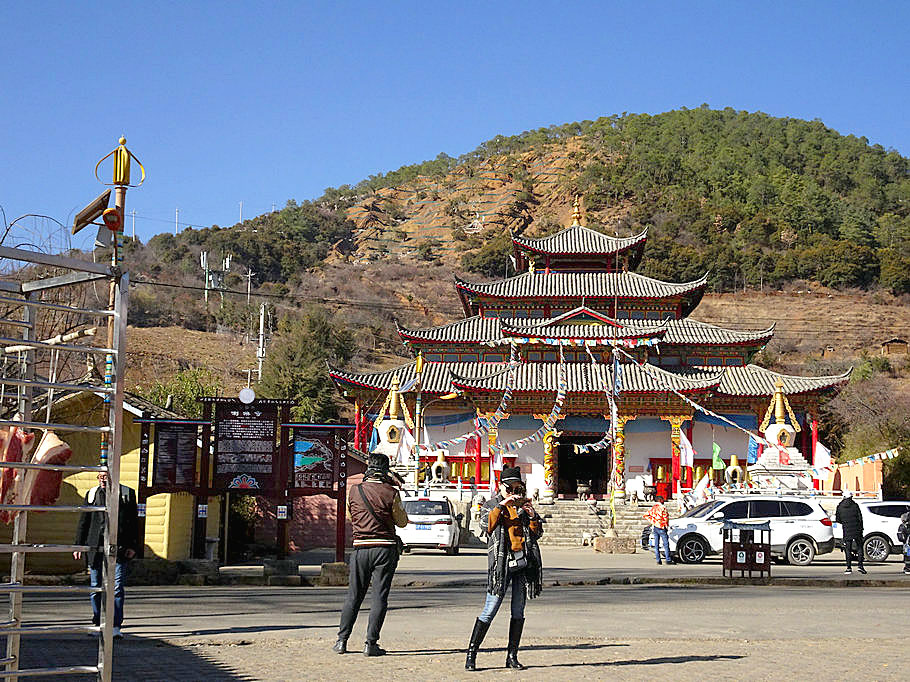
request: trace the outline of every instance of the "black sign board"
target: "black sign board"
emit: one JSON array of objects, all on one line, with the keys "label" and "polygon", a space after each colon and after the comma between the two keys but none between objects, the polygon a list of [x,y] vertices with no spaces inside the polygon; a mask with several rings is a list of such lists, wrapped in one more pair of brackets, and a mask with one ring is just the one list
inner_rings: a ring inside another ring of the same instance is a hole
[{"label": "black sign board", "polygon": [[272,491],[276,487],[278,473],[276,457],[278,449],[279,409],[277,405],[257,403],[247,405],[237,402],[215,404],[215,430],[214,485],[215,489]]},{"label": "black sign board", "polygon": [[161,423],[155,430],[155,438],[153,486],[176,486],[187,489],[195,485],[195,475],[198,429],[195,423]]}]

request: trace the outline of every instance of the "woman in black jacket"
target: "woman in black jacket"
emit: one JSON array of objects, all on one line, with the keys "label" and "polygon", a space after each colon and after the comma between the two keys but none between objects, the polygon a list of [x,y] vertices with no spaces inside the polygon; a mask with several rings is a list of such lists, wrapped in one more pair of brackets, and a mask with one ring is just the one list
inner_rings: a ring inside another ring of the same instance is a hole
[{"label": "woman in black jacket", "polygon": [[836,511],[836,520],[843,528],[842,544],[845,553],[846,565],[845,574],[852,574],[851,560],[855,550],[856,553],[859,573],[864,574],[868,572],[864,569],[863,544],[863,526],[862,511],[853,498],[851,491],[845,489],[842,500],[838,505]]},{"label": "woman in black jacket", "polygon": [[484,608],[475,623],[467,653],[465,668],[472,671],[476,669],[476,655],[489,627],[503,600],[510,584],[512,588],[510,625],[506,668],[524,669],[516,657],[523,628],[526,599],[539,596],[542,585],[542,564],[537,540],[542,534],[542,521],[526,496],[526,492],[518,467],[503,469],[499,493],[491,498],[481,509],[481,522],[488,532],[488,584]]}]

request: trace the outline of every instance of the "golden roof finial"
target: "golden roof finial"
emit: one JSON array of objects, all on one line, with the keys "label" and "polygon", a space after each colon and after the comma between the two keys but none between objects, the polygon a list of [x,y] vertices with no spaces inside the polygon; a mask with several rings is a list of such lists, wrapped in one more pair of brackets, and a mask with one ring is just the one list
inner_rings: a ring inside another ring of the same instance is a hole
[{"label": "golden roof finial", "polygon": [[389,416],[390,420],[396,420],[398,417],[398,400],[400,381],[397,375],[394,375],[392,381],[391,388],[389,396],[390,400],[389,407]]},{"label": "golden roof finial", "polygon": [[576,194],[574,199],[572,219],[571,227],[581,226],[580,220],[581,216],[579,196],[580,195]]}]

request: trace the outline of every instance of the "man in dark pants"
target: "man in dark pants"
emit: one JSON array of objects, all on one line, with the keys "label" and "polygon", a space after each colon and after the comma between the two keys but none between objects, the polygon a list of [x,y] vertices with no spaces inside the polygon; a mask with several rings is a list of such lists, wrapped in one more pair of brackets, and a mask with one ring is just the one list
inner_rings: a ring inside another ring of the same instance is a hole
[{"label": "man in dark pants", "polygon": [[864,574],[868,572],[864,569],[863,530],[863,522],[861,509],[853,498],[851,491],[845,490],[843,494],[843,498],[836,508],[835,520],[842,526],[843,531],[842,540],[846,563],[845,574],[852,574],[851,562],[854,552],[856,552],[859,573]]},{"label": "man in dark pants", "polygon": [[372,580],[373,594],[364,652],[365,656],[379,656],[387,653],[377,644],[386,612],[389,592],[399,557],[395,526],[406,527],[408,519],[389,471],[389,460],[385,455],[372,454],[362,484],[350,486],[348,493],[347,516],[352,521],[354,550],[349,564],[349,589],[342,612],[338,636],[333,650],[340,654],[346,653],[347,641],[350,636],[359,610]]},{"label": "man in dark pants", "polygon": [[[138,511],[135,493],[131,488],[120,484],[120,495],[118,521],[118,544],[115,571],[114,608],[113,636],[118,639],[122,637],[121,630],[123,618],[123,608],[128,570],[128,563],[136,554],[139,548]],[[81,516],[77,528],[75,544],[89,546],[86,558],[90,574],[90,583],[92,587],[101,587],[104,567],[104,555],[103,548],[106,516],[104,512],[84,512]],[[86,495],[85,504],[93,506],[105,506],[108,476],[102,471],[98,476],[99,485],[91,489]],[[92,624],[100,625],[102,592],[91,593],[91,602],[93,613]],[[74,552],[73,557],[78,560],[82,558],[82,552]]]}]

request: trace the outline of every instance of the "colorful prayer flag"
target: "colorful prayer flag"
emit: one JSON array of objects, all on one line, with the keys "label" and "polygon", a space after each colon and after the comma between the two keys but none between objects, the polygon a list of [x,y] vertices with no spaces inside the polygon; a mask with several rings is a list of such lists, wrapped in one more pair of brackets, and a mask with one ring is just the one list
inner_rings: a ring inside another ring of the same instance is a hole
[{"label": "colorful prayer flag", "polygon": [[712,458],[713,456],[712,467],[713,469],[720,470],[725,469],[726,466],[721,456],[721,448],[716,442],[712,442]]}]

